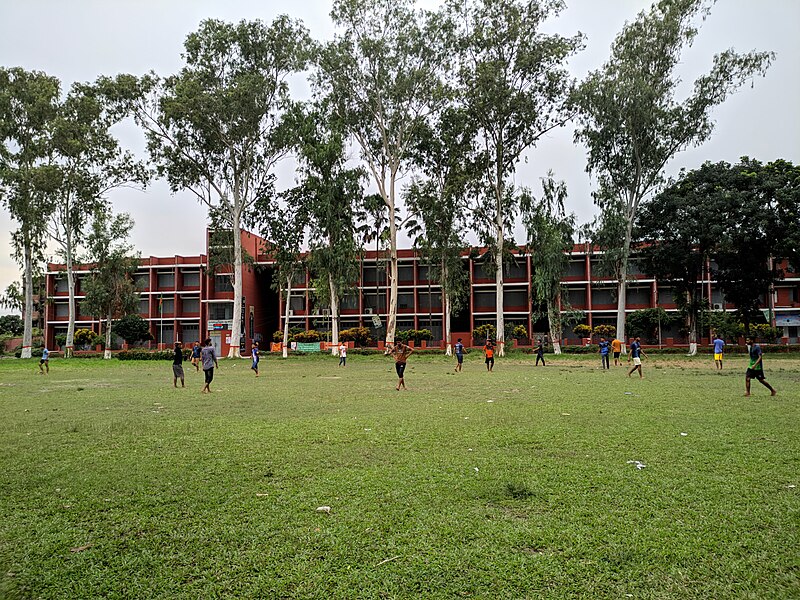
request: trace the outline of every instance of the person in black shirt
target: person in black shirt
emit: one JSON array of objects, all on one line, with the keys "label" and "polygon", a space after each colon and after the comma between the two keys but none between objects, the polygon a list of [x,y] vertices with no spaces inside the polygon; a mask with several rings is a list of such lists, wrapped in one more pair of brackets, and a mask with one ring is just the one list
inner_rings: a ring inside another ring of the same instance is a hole
[{"label": "person in black shirt", "polygon": [[173,378],[174,387],[177,388],[177,381],[179,377],[181,382],[181,387],[185,387],[184,380],[184,371],[182,365],[183,360],[182,345],[180,341],[176,341],[174,345],[174,354],[172,367],[174,379]]}]

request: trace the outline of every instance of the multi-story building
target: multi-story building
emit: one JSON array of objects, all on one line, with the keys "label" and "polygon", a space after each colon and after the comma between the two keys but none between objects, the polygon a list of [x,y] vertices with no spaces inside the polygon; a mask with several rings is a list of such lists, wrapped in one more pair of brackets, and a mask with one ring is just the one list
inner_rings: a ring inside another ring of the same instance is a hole
[{"label": "multi-story building", "polygon": [[[142,258],[134,279],[140,298],[139,314],[149,322],[154,345],[170,345],[178,338],[185,343],[210,337],[222,355],[228,352],[233,314],[233,289],[225,268],[209,269],[209,238],[206,234],[206,253],[195,256],[154,257]],[[288,315],[273,282],[274,262],[264,253],[265,241],[254,234],[242,231],[242,245],[254,261],[243,268],[242,334],[244,352],[248,350],[253,340],[269,342],[288,316],[290,327],[330,331],[330,310],[315,303],[312,284],[308,273],[297,276],[290,291]],[[430,277],[427,262],[412,250],[399,250],[397,329],[430,329],[435,340],[442,340],[443,320],[440,285]],[[591,326],[616,323],[616,281],[599,275],[598,255],[582,244],[574,246],[563,283],[570,308],[584,312],[584,321]],[[384,326],[388,312],[388,265],[385,254],[366,250],[361,262],[361,276],[354,288],[341,299],[340,329],[361,326],[373,328],[375,341],[383,337],[381,329],[374,326],[373,319],[376,315]],[[470,339],[472,330],[485,323],[495,323],[497,313],[494,275],[483,262],[465,255],[462,260],[470,280],[469,296],[464,308],[451,319],[452,336]],[[506,267],[504,275],[504,321],[524,325],[528,332],[546,334],[546,321],[531,319],[531,256],[521,250],[514,263]],[[763,303],[789,343],[797,343],[800,326],[800,274],[790,272]],[[55,347],[55,336],[66,332],[68,316],[68,294],[63,265],[49,264],[46,282],[47,297],[44,340],[51,347]],[[637,269],[634,261],[627,293],[627,311],[660,306],[668,311],[676,311],[672,289]],[[733,310],[713,281],[708,276],[701,284],[711,307],[718,310]],[[100,331],[100,321],[96,316],[82,314],[79,307],[76,326]],[[673,325],[660,332],[664,343],[684,343],[678,327]],[[82,298],[81,281],[90,271],[76,268],[78,307]],[[569,343],[572,332],[564,332]]]}]

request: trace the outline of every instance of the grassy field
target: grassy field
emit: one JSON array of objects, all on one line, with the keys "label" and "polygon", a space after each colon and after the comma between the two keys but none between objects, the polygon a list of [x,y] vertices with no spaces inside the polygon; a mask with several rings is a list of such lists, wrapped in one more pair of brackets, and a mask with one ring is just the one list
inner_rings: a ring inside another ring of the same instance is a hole
[{"label": "grassy field", "polygon": [[499,359],[491,375],[473,353],[460,374],[452,373],[452,360],[436,356],[411,356],[407,378],[408,392],[396,392],[393,365],[381,357],[351,356],[345,370],[327,355],[265,360],[261,378],[255,379],[246,361],[222,361],[210,395],[199,394],[203,374],[187,370],[187,389],[173,389],[169,362],[52,360],[50,376],[38,376],[36,361],[0,360],[0,598],[799,598],[800,590],[800,358],[766,355],[767,378],[779,391],[775,398],[755,381],[751,398],[743,398],[745,358],[731,358],[718,375],[710,358],[652,357],[645,361],[645,379],[627,379],[622,368],[602,372],[595,357],[553,358],[546,368],[534,368],[530,357]]}]

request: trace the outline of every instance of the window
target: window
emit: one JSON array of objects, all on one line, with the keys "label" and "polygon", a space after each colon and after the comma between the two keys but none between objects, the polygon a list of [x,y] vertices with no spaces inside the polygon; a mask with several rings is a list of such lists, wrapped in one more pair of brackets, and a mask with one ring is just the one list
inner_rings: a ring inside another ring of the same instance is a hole
[{"label": "window", "polygon": [[289,305],[291,310],[298,311],[305,311],[306,305],[306,300],[305,296],[301,295],[291,295]]},{"label": "window", "polygon": [[146,298],[141,298],[139,302],[139,314],[142,315],[148,315],[149,313],[149,299],[145,297]]},{"label": "window", "polygon": [[523,278],[527,277],[527,268],[525,259],[521,258],[517,258],[512,264],[504,265],[504,278]]},{"label": "window", "polygon": [[200,302],[198,298],[182,298],[182,309],[184,313],[199,313],[200,309]]},{"label": "window", "polygon": [[222,303],[216,302],[209,304],[210,308],[209,312],[211,320],[232,320],[233,316],[233,304],[228,302]]},{"label": "window", "polygon": [[292,280],[292,287],[306,287],[306,273],[303,271],[299,272],[293,273]]},{"label": "window", "polygon": [[159,272],[157,276],[157,284],[159,289],[174,289],[175,285],[174,272]]},{"label": "window", "polygon": [[185,323],[181,325],[181,332],[182,338],[181,340],[185,346],[194,342],[195,341],[201,341],[200,339],[199,324],[193,323]]},{"label": "window", "polygon": [[582,307],[586,305],[587,297],[585,288],[568,288],[567,293],[567,301],[571,306],[576,307]]},{"label": "window", "polygon": [[371,308],[375,312],[384,312],[386,309],[386,293],[380,293],[377,297],[373,291],[371,294],[365,292],[363,300],[364,300],[364,308]]},{"label": "window", "polygon": [[164,324],[166,325],[156,327],[155,334],[156,338],[159,342],[164,344],[171,345],[174,343],[174,329],[173,325],[168,325]]},{"label": "window", "polygon": [[519,308],[527,309],[527,292],[520,290],[508,291],[510,290],[504,290],[504,309]]},{"label": "window", "polygon": [[215,279],[214,288],[216,292],[234,292],[233,287],[231,279],[229,275],[225,274],[219,274],[215,275]]},{"label": "window", "polygon": [[596,288],[592,290],[592,301],[593,305],[603,305],[616,304],[616,294],[614,288]]},{"label": "window", "polygon": [[358,309],[359,305],[359,299],[357,295],[353,294],[348,294],[340,297],[340,310],[351,309]]},{"label": "window", "polygon": [[490,266],[484,263],[475,263],[474,268],[474,279],[494,279],[494,273]]},{"label": "window", "polygon": [[581,259],[576,260],[570,260],[568,266],[566,276],[571,277],[580,277],[585,279],[586,275],[586,267],[585,260]]},{"label": "window", "polygon": [[199,272],[183,272],[182,274],[184,287],[200,287],[200,276]]},{"label": "window", "polygon": [[673,288],[669,287],[659,287],[657,290],[657,301],[659,305],[664,304],[674,304],[674,292]]},{"label": "window", "polygon": [[147,290],[149,287],[149,273],[136,273],[133,277],[134,286],[136,290]]},{"label": "window", "polygon": [[626,292],[626,300],[628,304],[649,305],[651,300],[651,295],[650,288],[640,287],[635,288],[628,288]]},{"label": "window", "polygon": [[376,273],[375,266],[364,266],[363,273],[363,279],[365,285],[369,283],[374,284],[376,283],[376,277],[378,283],[386,284],[386,271],[383,267],[379,267]]},{"label": "window", "polygon": [[161,303],[161,308],[160,312],[164,315],[169,315],[174,314],[174,299],[168,299],[164,298]]},{"label": "window", "polygon": [[412,283],[414,278],[413,273],[413,266],[409,265],[404,265],[402,266],[398,266],[398,281],[403,282]]},{"label": "window", "polygon": [[66,277],[59,277],[55,279],[55,289],[56,293],[67,293],[69,289],[68,285],[68,281]]},{"label": "window", "polygon": [[490,291],[476,291],[474,295],[474,304],[475,308],[492,309],[493,311],[496,307],[496,292],[492,290]]},{"label": "window", "polygon": [[[427,291],[421,290],[418,293],[418,305],[420,310],[427,310],[429,307],[429,296]],[[430,307],[439,310],[441,309],[441,293],[438,291],[433,291],[430,295]]]},{"label": "window", "polygon": [[55,317],[67,317],[69,314],[69,307],[68,303],[64,302],[55,303]]},{"label": "window", "polygon": [[413,293],[398,293],[398,309],[414,309],[414,300]]}]

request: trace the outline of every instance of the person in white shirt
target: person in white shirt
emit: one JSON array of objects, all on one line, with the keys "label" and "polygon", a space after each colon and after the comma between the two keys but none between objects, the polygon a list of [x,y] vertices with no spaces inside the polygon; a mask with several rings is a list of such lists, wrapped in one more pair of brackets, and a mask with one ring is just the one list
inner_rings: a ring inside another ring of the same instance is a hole
[{"label": "person in white shirt", "polygon": [[347,351],[347,347],[346,343],[342,342],[339,347],[339,365],[337,366],[343,367],[347,366],[346,365]]}]

